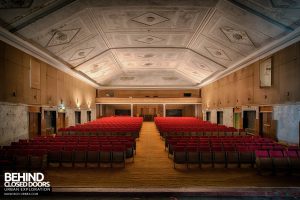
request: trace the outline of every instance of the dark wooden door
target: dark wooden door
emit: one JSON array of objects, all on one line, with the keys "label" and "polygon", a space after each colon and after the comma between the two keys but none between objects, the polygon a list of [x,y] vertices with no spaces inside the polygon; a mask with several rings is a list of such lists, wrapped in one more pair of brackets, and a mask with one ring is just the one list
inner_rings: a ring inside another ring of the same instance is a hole
[{"label": "dark wooden door", "polygon": [[273,135],[272,130],[272,113],[270,112],[264,112],[260,113],[260,131],[259,131],[261,136],[276,139],[276,137],[277,136]]},{"label": "dark wooden door", "polygon": [[33,112],[29,112],[29,138],[33,138],[37,136],[41,135],[41,114],[39,113]]},{"label": "dark wooden door", "polygon": [[65,113],[58,113],[58,118],[57,129],[61,128],[65,128],[66,127],[65,120],[66,122],[65,117]]}]

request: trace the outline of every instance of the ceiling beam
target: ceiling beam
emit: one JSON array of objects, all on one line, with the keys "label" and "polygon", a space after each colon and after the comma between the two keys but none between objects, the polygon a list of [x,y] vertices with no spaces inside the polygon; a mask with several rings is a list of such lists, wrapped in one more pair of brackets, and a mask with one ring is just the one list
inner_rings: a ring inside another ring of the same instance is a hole
[{"label": "ceiling beam", "polygon": [[53,5],[50,5],[45,8],[42,8],[32,14],[30,14],[22,18],[16,22],[8,25],[12,27],[7,27],[7,28],[10,32],[14,33],[40,19],[66,6],[75,1],[77,0],[62,0],[64,1],[59,1],[59,3],[53,3]]},{"label": "ceiling beam", "polygon": [[240,8],[261,18],[265,20],[266,21],[270,22],[270,23],[275,25],[289,32],[295,31],[294,30],[293,28],[282,23],[273,19],[266,15],[241,3],[237,0],[227,0],[230,2]]}]

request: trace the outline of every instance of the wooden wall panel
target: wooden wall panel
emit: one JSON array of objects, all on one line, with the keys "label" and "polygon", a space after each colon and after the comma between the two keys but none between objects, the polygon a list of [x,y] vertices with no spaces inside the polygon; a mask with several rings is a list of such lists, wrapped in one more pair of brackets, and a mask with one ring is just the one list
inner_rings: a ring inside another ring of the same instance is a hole
[{"label": "wooden wall panel", "polygon": [[46,94],[47,105],[49,105],[53,106],[57,105],[57,81],[56,79],[49,76],[47,76],[47,96]]},{"label": "wooden wall panel", "polygon": [[38,60],[34,59],[31,59],[30,62],[30,88],[36,89],[40,89],[40,84],[41,86],[40,80],[41,76],[40,75],[41,68],[41,64]]},{"label": "wooden wall panel", "polygon": [[287,102],[291,101],[294,102],[298,100],[299,102],[300,98],[300,81],[299,77],[300,73],[300,66],[297,64],[300,63],[296,60],[293,60],[290,62],[280,66],[280,80],[286,80],[288,81],[281,81],[279,90],[280,92],[280,98],[282,102],[287,101]]},{"label": "wooden wall panel", "polygon": [[[91,105],[91,109],[95,107],[95,97],[96,89],[81,81],[31,56],[11,46],[0,41],[0,101],[18,103],[22,103],[31,105],[52,106],[58,106],[61,102],[61,98],[66,107],[72,108],[76,107],[76,98],[80,99],[81,103],[83,109],[87,109],[87,101]],[[31,76],[34,84],[32,88],[30,86]],[[33,69],[31,72],[30,62],[33,61]]]},{"label": "wooden wall panel", "polygon": [[256,62],[221,79],[202,88],[202,97],[203,109],[209,108],[208,109],[224,107],[232,107],[246,105],[263,105],[276,104],[290,102],[296,102],[300,101],[300,83],[299,79],[300,69],[300,42],[298,42],[270,56],[273,58],[272,79],[272,86],[262,88],[259,84],[259,66],[261,61]]},{"label": "wooden wall panel", "polygon": [[22,102],[23,98],[23,87],[22,83],[23,77],[23,70],[21,66],[9,60],[6,60],[5,63],[5,101],[12,102]]},{"label": "wooden wall panel", "polygon": [[9,45],[5,45],[5,59],[15,63],[15,64],[22,65],[23,65],[23,52]]},{"label": "wooden wall panel", "polygon": [[45,63],[41,63],[41,73],[40,71],[41,75],[41,103],[42,105],[46,105],[48,104],[47,97],[47,65]]}]

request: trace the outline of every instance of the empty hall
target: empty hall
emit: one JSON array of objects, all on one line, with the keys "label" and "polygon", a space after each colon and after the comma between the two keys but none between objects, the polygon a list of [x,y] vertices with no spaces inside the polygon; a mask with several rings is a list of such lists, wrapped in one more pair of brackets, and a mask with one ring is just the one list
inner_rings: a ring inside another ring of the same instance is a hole
[{"label": "empty hall", "polygon": [[0,0],[0,178],[2,197],[6,199],[30,198],[49,199],[80,199],[84,198],[117,199],[293,199],[300,197],[300,52],[300,0],[263,0],[96,0],[34,0],[8,1]]}]

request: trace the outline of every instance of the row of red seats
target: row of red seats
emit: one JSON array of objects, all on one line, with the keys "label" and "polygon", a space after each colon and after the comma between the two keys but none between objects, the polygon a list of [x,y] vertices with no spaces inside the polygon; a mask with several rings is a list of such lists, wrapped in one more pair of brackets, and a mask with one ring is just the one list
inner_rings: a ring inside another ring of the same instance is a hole
[{"label": "row of red seats", "polygon": [[170,145],[180,143],[200,143],[204,144],[221,143],[230,143],[238,145],[241,144],[245,145],[256,144],[262,145],[265,144],[274,144],[272,143],[278,144],[275,141],[269,138],[264,138],[257,136],[236,136],[228,137],[230,136],[217,137],[211,136],[213,137],[199,136],[193,136],[191,137],[169,137],[165,139],[165,148],[168,148]]},{"label": "row of red seats", "polygon": [[215,132],[218,134],[220,131],[222,135],[226,135],[227,131],[228,132],[232,133],[230,134],[231,136],[233,132],[238,132],[240,131],[232,127],[227,127],[223,125],[212,124],[212,123],[195,118],[189,117],[156,117],[154,121],[159,131],[161,136],[164,137],[171,135],[169,134],[177,133],[182,134],[184,135],[193,133],[195,135],[203,135],[203,133],[208,132]]},{"label": "row of red seats", "polygon": [[[0,162],[4,165],[9,163],[11,168],[24,168],[29,169],[37,168],[32,166],[32,153],[36,153],[40,154],[34,158],[39,161],[40,167],[42,169],[42,162],[45,156],[48,162],[48,163],[55,162],[61,163],[66,162],[72,162],[73,164],[77,162],[86,162],[88,152],[94,152],[92,154],[100,154],[104,152],[111,155],[111,161],[116,162],[116,155],[124,154],[126,158],[133,158],[136,147],[135,146],[135,139],[131,137],[97,137],[75,136],[58,136],[54,137],[39,137],[29,140],[19,140],[18,142],[14,142],[9,146],[4,146],[1,150]],[[77,158],[80,154],[81,159]],[[115,157],[112,157],[114,153]],[[121,163],[125,164],[125,161]]]},{"label": "row of red seats", "polygon": [[259,150],[255,151],[256,163],[256,167],[259,174],[263,173],[261,172],[266,172],[270,173],[275,174],[278,172],[289,173],[300,170],[300,149],[289,149],[287,150],[282,151],[276,150]]},{"label": "row of red seats", "polygon": [[300,168],[300,149],[288,149],[266,150],[249,150],[248,148],[234,149],[229,148],[220,150],[221,149],[203,149],[199,147],[191,146],[187,147],[179,146],[175,146],[174,149],[174,157],[173,155],[174,169],[176,166],[176,164],[186,164],[187,168],[191,164],[198,164],[200,168],[203,165],[207,164],[213,167],[218,164],[227,167],[233,164],[240,167],[244,164],[254,166],[254,164],[260,173],[262,169],[267,169],[272,171],[274,173],[278,171],[284,169],[287,173],[295,172],[295,171],[299,172]]},{"label": "row of red seats", "polygon": [[74,126],[72,126],[65,128],[61,128],[57,131],[63,135],[81,134],[94,135],[100,135],[103,133],[114,133],[114,135],[118,135],[118,133],[130,133],[134,135],[131,135],[137,137],[139,136],[139,132],[143,121],[143,118],[139,117],[104,117],[106,118],[101,118],[87,123]]},{"label": "row of red seats", "polygon": [[122,163],[125,167],[125,162],[126,158],[132,157],[133,161],[133,148],[128,149],[125,145],[102,145],[98,146],[56,146],[48,147],[48,149],[17,149],[19,148],[11,149],[1,149],[0,153],[2,164],[6,164],[8,169],[22,169],[37,170],[41,170],[45,168],[47,164],[54,163],[58,163],[60,166],[64,163],[71,163],[73,167],[77,163],[84,163],[86,167],[88,163],[97,163],[98,165],[101,163],[108,163],[112,166],[113,163]]}]

